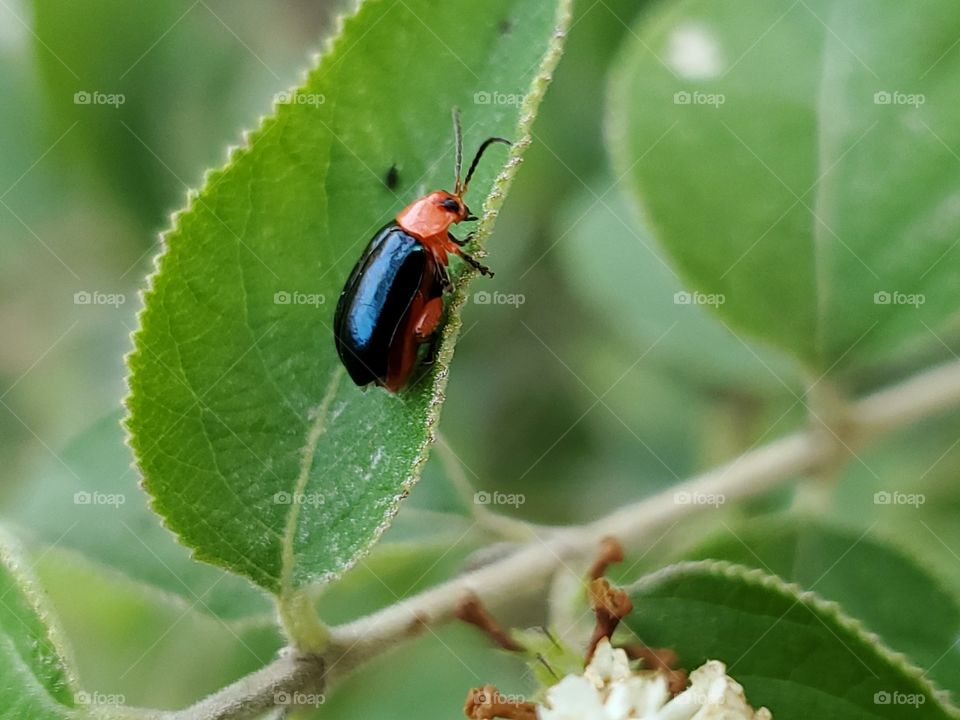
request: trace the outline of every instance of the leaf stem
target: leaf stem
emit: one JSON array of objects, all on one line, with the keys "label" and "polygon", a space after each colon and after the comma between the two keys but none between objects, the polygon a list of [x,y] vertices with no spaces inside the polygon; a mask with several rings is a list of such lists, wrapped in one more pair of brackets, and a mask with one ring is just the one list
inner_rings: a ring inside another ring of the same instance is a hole
[{"label": "leaf stem", "polygon": [[327,645],[330,639],[330,630],[320,619],[316,612],[315,605],[309,592],[305,589],[299,589],[285,594],[278,598],[277,606],[281,623],[292,643],[299,649],[310,652],[321,652]]},{"label": "leaf stem", "polygon": [[793,505],[797,510],[812,514],[819,514],[827,510],[832,492],[840,477],[843,469],[853,454],[851,443],[855,442],[856,429],[852,425],[849,418],[850,404],[840,389],[828,376],[814,381],[808,391],[808,416],[813,431],[819,434],[822,440],[832,451],[818,466],[815,473],[797,487]]}]

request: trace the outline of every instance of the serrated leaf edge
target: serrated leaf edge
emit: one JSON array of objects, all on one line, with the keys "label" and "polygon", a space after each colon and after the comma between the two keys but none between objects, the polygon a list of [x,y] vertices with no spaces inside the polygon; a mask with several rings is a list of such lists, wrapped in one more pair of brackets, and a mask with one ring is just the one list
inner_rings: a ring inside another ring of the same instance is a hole
[{"label": "serrated leaf edge", "polygon": [[[427,433],[418,450],[407,479],[401,484],[397,499],[386,509],[383,522],[376,528],[369,542],[335,573],[330,573],[313,585],[318,585],[340,578],[366,556],[390,526],[400,507],[400,503],[407,497],[418,480],[428,459],[430,449],[436,441],[436,431],[449,377],[449,368],[462,324],[460,312],[467,299],[467,287],[477,274],[475,270],[466,270],[459,278],[448,309],[448,317],[442,332],[437,352],[425,424]],[[572,16],[573,0],[559,0],[557,13],[554,20],[554,31],[538,70],[523,101],[514,141],[507,161],[495,180],[489,193],[483,202],[481,218],[477,226],[473,246],[481,250],[476,255],[480,257],[516,173],[523,161],[523,152],[533,141],[532,126],[555,69],[563,53],[564,44]]]},{"label": "serrated leaf edge", "polygon": [[[68,688],[75,696],[80,689],[80,685],[71,647],[54,613],[48,606],[41,584],[24,562],[27,555],[22,545],[6,526],[0,524],[0,562],[10,573],[17,582],[20,590],[46,629],[46,636],[56,652],[65,676]],[[72,717],[86,717],[78,708],[63,705],[47,692],[47,697],[57,708]]]},{"label": "serrated leaf edge", "polygon": [[[227,617],[223,617],[205,609],[205,604],[190,600],[184,596],[143,579],[133,577],[117,567],[106,563],[77,548],[57,546],[32,541],[26,544],[42,548],[41,554],[79,564],[92,573],[96,573],[106,582],[125,586],[142,601],[181,613],[195,616],[198,621],[211,623],[216,627],[224,627],[238,634],[254,629],[276,626],[275,614],[269,609],[269,604],[265,604],[265,609],[245,615]],[[271,598],[261,587],[253,585],[263,598]],[[36,556],[32,548],[27,555]],[[226,573],[225,569],[217,567],[218,571]],[[24,534],[17,528],[18,535]]]},{"label": "serrated leaf edge", "polygon": [[[152,269],[147,275],[145,285],[138,293],[140,307],[136,314],[137,328],[129,334],[131,349],[124,357],[126,392],[122,401],[126,416],[120,421],[125,433],[124,442],[134,456],[131,466],[140,477],[139,485],[148,496],[148,506],[160,519],[161,524],[178,542],[189,550],[191,558],[222,568],[242,577],[255,586],[277,594],[281,582],[272,587],[261,585],[220,559],[186,543],[156,507],[156,502],[139,467],[139,459],[133,440],[131,400],[133,392],[130,384],[131,362],[138,354],[142,323],[148,300],[155,291],[154,282],[161,270],[160,261],[167,251],[168,238],[179,230],[181,217],[191,212],[203,189],[211,185],[231,167],[238,158],[251,151],[267,122],[275,118],[280,101],[275,99],[270,114],[261,115],[255,129],[242,132],[242,144],[228,147],[226,164],[205,172],[199,189],[189,189],[185,206],[170,214],[170,226],[160,233],[160,248],[151,259]],[[517,170],[522,163],[522,153],[532,142],[532,124],[563,52],[565,41],[572,17],[573,0],[559,0],[553,33],[535,76],[522,102],[515,141],[507,161],[483,203],[483,213],[476,231],[475,246],[482,249],[490,233]],[[321,582],[328,582],[339,578],[367,554],[389,527],[399,508],[400,502],[408,495],[420,476],[434,442],[455,343],[462,325],[460,311],[467,300],[466,289],[475,272],[470,270],[462,276],[450,302],[448,318],[441,335],[426,417],[426,438],[419,448],[407,478],[401,485],[397,500],[386,509],[383,522],[372,533],[370,541],[337,570],[326,574]],[[345,23],[358,12],[365,0],[355,0],[350,8],[336,15],[333,30],[324,42],[324,48],[313,56],[312,63],[305,68],[298,84],[289,90],[294,93],[305,89],[311,75],[318,70],[323,59],[332,53],[341,37]]]},{"label": "serrated leaf edge", "polygon": [[795,600],[816,611],[873,648],[880,657],[896,669],[910,677],[914,678],[947,715],[960,719],[960,711],[951,701],[950,694],[937,686],[927,678],[922,670],[911,663],[905,655],[888,647],[879,636],[868,629],[858,620],[847,615],[838,603],[824,599],[816,593],[758,569],[719,560],[682,561],[649,574],[627,587],[627,592],[631,593],[655,586],[666,581],[705,573],[717,577],[740,581],[748,585],[774,591],[785,597]]},{"label": "serrated leaf edge", "polygon": [[[514,141],[507,161],[495,180],[491,189],[483,203],[482,215],[475,233],[474,246],[481,250],[476,256],[482,257],[485,246],[516,173],[523,161],[523,152],[533,143],[532,128],[540,105],[563,53],[565,41],[572,17],[573,0],[559,0],[557,13],[554,19],[554,30],[537,72],[522,102]],[[425,439],[421,444],[407,480],[402,484],[400,498],[389,507],[383,523],[379,526],[366,548],[356,554],[352,561],[341,573],[353,567],[370,549],[388,528],[399,510],[400,501],[407,496],[419,478],[429,456],[429,450],[436,440],[436,431],[449,377],[449,368],[462,324],[461,311],[467,299],[467,288],[477,274],[475,270],[468,270],[460,277],[452,297],[437,353],[436,368],[433,374],[425,426],[427,431]]]},{"label": "serrated leaf edge", "polygon": [[[139,308],[135,315],[136,329],[128,335],[131,348],[124,356],[126,391],[121,402],[125,412],[120,424],[124,431],[124,443],[130,450],[133,457],[131,467],[140,479],[138,484],[147,496],[148,506],[160,520],[161,526],[173,535],[178,544],[188,549],[190,558],[224,569],[244,579],[259,590],[273,591],[221,560],[183,541],[180,534],[169,524],[165,515],[156,508],[156,499],[150,491],[144,474],[141,470],[133,436],[131,403],[133,395],[130,379],[132,375],[131,361],[140,353],[139,338],[143,331],[142,319],[147,309],[147,301],[155,292],[154,281],[161,271],[160,261],[167,254],[169,237],[179,231],[181,218],[193,211],[204,189],[216,183],[216,179],[229,170],[239,158],[252,150],[260,136],[264,133],[267,123],[275,119],[282,102],[278,93],[274,98],[270,112],[261,115],[253,129],[243,131],[241,143],[227,147],[225,162],[221,167],[207,169],[198,187],[187,190],[185,205],[169,215],[169,226],[159,234],[159,249],[151,258],[152,267],[145,279],[145,286],[138,291]],[[351,6],[335,15],[331,32],[324,40],[322,49],[312,55],[310,63],[304,68],[296,85],[288,87],[288,93],[295,93],[306,88],[310,77],[320,66],[325,57],[332,53],[341,37],[345,23],[358,12],[365,0],[354,0]],[[273,578],[278,588],[280,578]]]}]

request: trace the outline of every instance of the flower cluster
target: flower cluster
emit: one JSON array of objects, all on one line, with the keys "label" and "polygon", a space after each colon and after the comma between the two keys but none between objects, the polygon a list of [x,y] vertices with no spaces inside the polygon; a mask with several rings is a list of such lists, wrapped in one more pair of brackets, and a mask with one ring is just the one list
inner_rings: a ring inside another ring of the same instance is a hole
[{"label": "flower cluster", "polygon": [[557,641],[549,630],[508,632],[489,614],[477,596],[468,595],[458,604],[457,617],[481,629],[502,650],[525,654],[545,689],[539,702],[503,695],[492,685],[471,689],[464,705],[464,715],[472,720],[773,720],[770,711],[765,708],[755,710],[747,703],[743,687],[727,675],[725,664],[711,659],[688,675],[685,669],[676,669],[677,654],[669,648],[652,648],[639,641],[615,648],[610,641],[620,624],[634,609],[626,590],[612,586],[603,576],[608,566],[623,559],[623,551],[618,541],[611,538],[603,542],[600,554],[587,575],[587,595],[596,619],[593,633],[586,643],[586,657],[567,644]]},{"label": "flower cluster", "polygon": [[613,648],[608,639],[603,639],[598,645],[592,658],[582,675],[568,675],[547,690],[545,702],[536,707],[538,720],[771,720],[772,716],[766,708],[754,711],[746,701],[742,686],[727,675],[725,664],[712,659],[690,674],[690,686],[675,696],[671,696],[666,678],[662,672],[632,671],[625,650]]}]

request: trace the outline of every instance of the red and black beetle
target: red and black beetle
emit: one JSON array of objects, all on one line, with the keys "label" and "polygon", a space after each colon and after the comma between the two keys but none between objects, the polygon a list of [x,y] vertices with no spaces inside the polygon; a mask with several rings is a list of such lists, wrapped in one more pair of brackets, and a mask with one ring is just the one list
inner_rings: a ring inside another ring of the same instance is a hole
[{"label": "red and black beetle", "polygon": [[376,383],[395,393],[405,385],[415,368],[420,344],[431,342],[443,314],[443,296],[452,286],[447,269],[449,254],[455,254],[484,275],[493,276],[491,271],[461,249],[470,239],[459,240],[450,233],[451,224],[477,220],[462,200],[482,154],[493,143],[511,144],[508,140],[494,136],[482,142],[465,178],[461,181],[462,157],[462,138],[458,113],[454,110],[456,150],[454,193],[437,190],[414,201],[374,235],[350,275],[339,298],[334,319],[334,337],[338,355],[355,383],[360,386]]}]

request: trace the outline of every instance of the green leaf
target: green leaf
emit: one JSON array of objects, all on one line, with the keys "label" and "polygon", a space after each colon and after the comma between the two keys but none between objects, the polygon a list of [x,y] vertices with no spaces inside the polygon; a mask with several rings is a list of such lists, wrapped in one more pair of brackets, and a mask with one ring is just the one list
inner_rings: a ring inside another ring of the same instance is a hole
[{"label": "green leaf", "polygon": [[[751,520],[748,526],[722,533],[688,554],[693,559],[715,558],[764,570],[840,604],[847,614],[861,621],[890,647],[904,653],[934,681],[955,692],[960,692],[960,604],[925,568],[893,547],[870,537],[869,531],[847,530],[828,526],[813,520],[775,518],[767,521]],[[908,608],[923,608],[922,612],[904,612]]]},{"label": "green leaf", "polygon": [[762,572],[724,563],[708,561],[676,564],[643,579],[629,589],[635,607],[626,624],[646,644],[677,650],[682,666],[691,669],[712,658],[727,664],[728,673],[743,685],[752,706],[767,706],[777,720],[800,720],[831,717],[858,720],[877,718],[939,718],[958,717],[943,704],[933,686],[900,655],[895,655],[854,620],[844,615],[838,606]]},{"label": "green leaf", "polygon": [[20,498],[5,514],[24,529],[19,533],[33,545],[76,551],[91,562],[162,593],[176,596],[203,614],[226,620],[236,620],[272,611],[268,596],[248,581],[224,570],[195,562],[187,549],[176,543],[148,506],[148,497],[138,485],[138,473],[132,467],[120,424],[120,412],[115,412],[96,422],[57,453],[57,460],[44,467]]},{"label": "green leaf", "polygon": [[737,0],[680,0],[645,18],[627,47],[611,85],[609,140],[614,165],[629,181],[660,241],[695,290],[725,297],[716,310],[732,324],[793,353],[815,371],[863,365],[916,339],[926,339],[958,314],[952,289],[960,275],[960,221],[958,157],[954,149],[960,142],[960,108],[951,83],[960,68],[960,53],[954,52],[960,8],[948,0],[935,0],[917,5],[884,0],[749,3],[749,11]]},{"label": "green leaf", "polygon": [[[130,359],[129,430],[145,484],[165,522],[199,558],[227,568],[288,599],[304,584],[342,574],[379,537],[421,470],[440,410],[463,297],[463,282],[452,303],[436,367],[428,378],[397,396],[375,389],[360,391],[344,379],[332,342],[332,314],[344,280],[372,233],[424,190],[452,185],[451,106],[463,107],[468,153],[488,134],[506,135],[517,141],[512,158],[494,183],[498,155],[492,154],[478,171],[469,198],[475,208],[489,192],[480,238],[487,234],[530,136],[530,126],[562,46],[569,1],[500,0],[467,6],[418,0],[399,4],[370,0],[344,26],[292,102],[283,102],[192,198],[169,232],[148,291]],[[396,195],[384,186],[383,177],[394,164],[400,175]],[[309,302],[282,302],[296,292]]]},{"label": "green leaf", "polygon": [[104,568],[73,551],[57,548],[34,551],[31,558],[50,604],[71,643],[76,672],[92,699],[122,698],[123,705],[169,709],[182,708],[268,664],[285,642],[276,624],[274,612],[231,621],[210,617],[201,603],[156,589]]},{"label": "green leaf", "polygon": [[40,594],[11,538],[4,531],[0,536],[0,643],[0,719],[5,720],[50,720],[72,717],[76,699],[72,678],[65,659],[62,641],[47,610],[41,605]]},{"label": "green leaf", "polygon": [[631,347],[674,371],[685,372],[699,382],[729,385],[772,392],[782,392],[788,383],[799,385],[796,370],[781,356],[736,335],[704,307],[686,302],[691,297],[666,261],[647,229],[637,218],[624,193],[618,191],[618,182],[604,176],[586,189],[564,212],[561,226],[571,229],[569,241],[560,243],[557,250],[570,284],[586,306],[594,308],[613,334],[629,343]]}]

